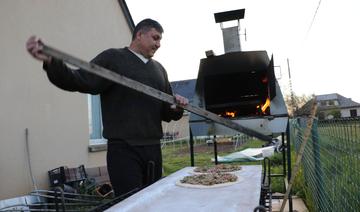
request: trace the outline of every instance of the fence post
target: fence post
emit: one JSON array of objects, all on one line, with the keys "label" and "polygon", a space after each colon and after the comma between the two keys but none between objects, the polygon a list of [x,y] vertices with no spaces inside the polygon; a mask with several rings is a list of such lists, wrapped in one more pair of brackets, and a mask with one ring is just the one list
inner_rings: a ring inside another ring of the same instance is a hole
[{"label": "fence post", "polygon": [[320,145],[319,141],[318,124],[318,120],[315,119],[313,123],[312,130],[312,137],[314,164],[315,181],[316,191],[316,195],[319,201],[318,208],[319,211],[326,211],[326,207],[329,207],[326,195],[325,196],[323,176],[323,172],[320,155]]}]

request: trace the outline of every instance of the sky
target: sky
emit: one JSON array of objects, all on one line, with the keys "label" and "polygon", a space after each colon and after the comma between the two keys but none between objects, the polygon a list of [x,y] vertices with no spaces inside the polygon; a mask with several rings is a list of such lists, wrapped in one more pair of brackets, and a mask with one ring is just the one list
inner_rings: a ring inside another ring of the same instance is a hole
[{"label": "sky", "polygon": [[[273,55],[276,75],[284,95],[290,94],[290,81],[295,95],[316,95],[337,93],[360,103],[360,93],[358,88],[360,77],[360,70],[358,62],[360,43],[360,2],[356,0],[221,0],[184,0],[180,1],[160,0],[145,1],[141,0],[129,0],[126,1],[135,24],[145,18],[151,18],[160,22],[164,29],[163,37],[160,48],[154,58],[163,64],[168,73],[170,81],[193,79],[197,78],[200,59],[205,58],[205,51],[212,50],[218,55],[224,54],[222,33],[220,25],[214,21],[214,13],[245,8],[245,18],[240,21],[240,36],[242,51],[266,50],[269,56]],[[230,22],[223,25],[225,26],[234,25]],[[289,78],[289,67],[291,75],[291,82]]]}]

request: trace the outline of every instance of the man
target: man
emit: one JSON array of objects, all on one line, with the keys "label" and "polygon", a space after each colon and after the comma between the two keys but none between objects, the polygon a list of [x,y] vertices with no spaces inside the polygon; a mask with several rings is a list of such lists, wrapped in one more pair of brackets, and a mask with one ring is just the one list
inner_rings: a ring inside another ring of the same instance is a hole
[{"label": "man", "polygon": [[[150,184],[161,178],[162,172],[162,161],[160,143],[163,134],[162,130],[161,121],[179,120],[182,116],[183,109],[169,104],[92,74],[86,72],[80,69],[74,70],[65,65],[62,61],[44,55],[41,51],[41,41],[32,35],[27,41],[26,48],[33,57],[44,62],[43,67],[50,81],[59,88],[69,91],[78,91],[83,93],[100,94],[103,123],[103,137],[108,139],[107,165],[110,178],[116,197],[137,188],[141,188]],[[151,59],[160,46],[163,30],[162,26],[156,21],[146,18],[135,27],[131,43],[129,47],[118,49],[107,49],[94,58],[92,62],[120,74],[172,95],[172,91],[168,80],[166,71],[160,63]],[[180,95],[175,95],[176,102],[183,106],[188,104],[188,100]]]}]

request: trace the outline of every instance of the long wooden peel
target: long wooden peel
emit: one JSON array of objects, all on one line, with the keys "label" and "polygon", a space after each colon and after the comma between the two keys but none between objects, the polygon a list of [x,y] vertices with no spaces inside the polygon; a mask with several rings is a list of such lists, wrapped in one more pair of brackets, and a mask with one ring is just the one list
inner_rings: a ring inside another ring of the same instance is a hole
[{"label": "long wooden peel", "polygon": [[298,173],[300,166],[303,154],[305,150],[305,147],[309,138],[311,134],[312,127],[316,112],[317,108],[317,105],[316,98],[314,98],[312,104],[312,106],[309,119],[307,123],[307,126],[304,133],[304,138],[302,143],[301,144],[298,155],[297,155],[295,164],[293,169],[291,173],[291,177],[285,194],[284,197],[280,210],[280,212],[283,212],[287,201],[293,184],[296,176]]},{"label": "long wooden peel", "polygon": [[257,138],[266,141],[270,141],[273,139],[270,137],[260,133],[253,130],[240,125],[232,121],[218,116],[218,115],[198,107],[189,104],[185,106],[178,105],[176,102],[174,97],[168,94],[136,81],[123,76],[112,71],[104,68],[95,64],[84,61],[47,45],[41,43],[42,47],[42,53],[44,54],[63,61],[69,64],[73,65],[86,71],[122,85],[165,102],[176,105],[183,108],[188,111],[218,123],[235,130],[243,133]]}]

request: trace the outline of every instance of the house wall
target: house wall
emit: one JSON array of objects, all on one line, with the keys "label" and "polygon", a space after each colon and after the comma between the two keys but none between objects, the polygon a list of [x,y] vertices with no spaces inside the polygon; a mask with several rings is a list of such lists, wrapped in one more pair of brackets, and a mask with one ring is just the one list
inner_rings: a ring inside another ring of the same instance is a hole
[{"label": "house wall", "polygon": [[350,108],[342,109],[340,110],[341,114],[341,117],[350,117],[350,110],[352,110],[356,109],[357,113],[357,116],[360,116],[360,108],[357,108],[353,107],[355,108]]},{"label": "house wall", "polygon": [[177,135],[176,139],[184,138],[188,138],[189,136],[189,116],[188,112],[187,114],[185,113],[181,119],[177,121],[166,122],[162,122],[163,133],[164,132],[174,133],[178,132],[178,137]]},{"label": "house wall", "polygon": [[[89,138],[87,96],[74,92],[66,92],[57,88],[49,82],[40,62],[33,59],[25,50],[25,43],[30,35],[38,35],[46,43],[85,60],[89,60],[102,50],[111,47],[121,47],[130,43],[131,33],[117,0],[99,0],[85,1],[81,0],[63,1],[23,0],[0,0],[0,28],[1,32],[0,47],[0,97],[1,101],[0,120],[0,200],[26,194],[34,188],[31,180],[28,151],[33,175],[38,189],[48,189],[48,180],[47,171],[54,168],[64,165],[75,168],[83,163],[86,167],[101,166],[106,165],[105,152],[88,153]],[[27,150],[25,131],[26,127],[28,131],[28,148]]]}]

